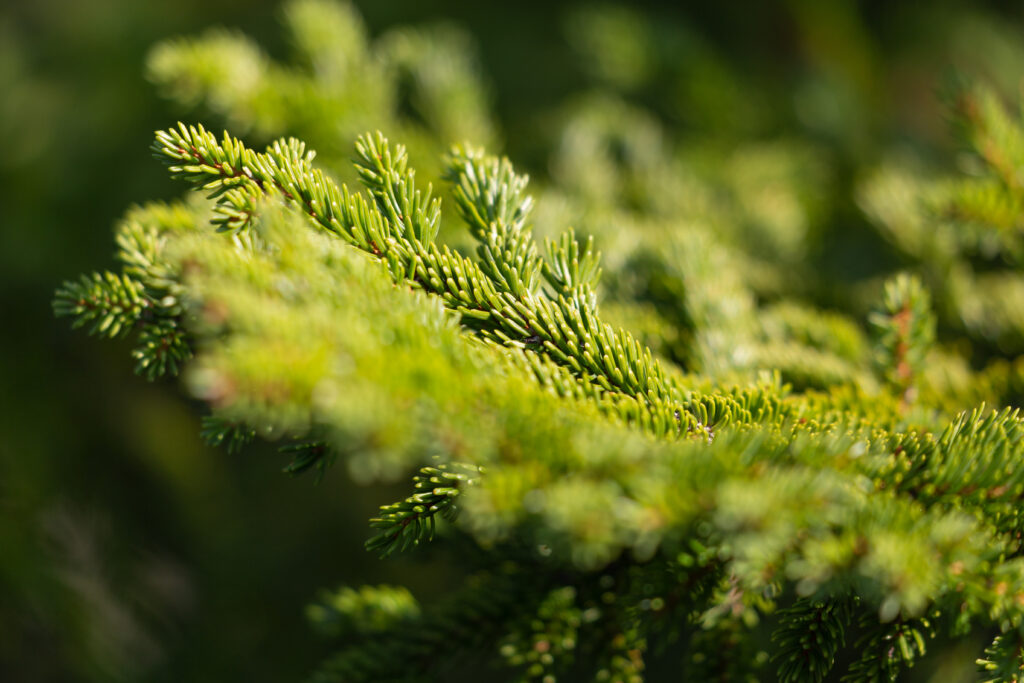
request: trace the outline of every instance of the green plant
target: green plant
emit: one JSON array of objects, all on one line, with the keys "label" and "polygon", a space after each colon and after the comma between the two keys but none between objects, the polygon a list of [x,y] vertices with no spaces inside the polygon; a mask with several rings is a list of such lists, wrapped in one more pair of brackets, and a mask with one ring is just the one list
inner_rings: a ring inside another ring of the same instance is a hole
[{"label": "green plant", "polygon": [[[594,165],[566,162],[580,177],[543,194],[584,209],[611,262],[603,264],[593,241],[563,231],[540,249],[532,234],[527,178],[471,144],[451,147],[438,169],[450,192],[443,199],[414,175],[406,149],[375,132],[357,138],[354,165],[361,192],[336,181],[297,138],[279,139],[259,153],[235,137],[184,124],[157,133],[153,153],[195,191],[188,200],[133,209],[117,230],[121,273],[97,273],[59,289],[54,308],[103,336],[138,334],[137,369],[151,378],[183,372],[188,391],[210,407],[203,433],[210,442],[240,446],[255,437],[281,441],[293,474],[343,462],[357,481],[413,479],[410,497],[382,507],[366,547],[384,556],[432,542],[454,549],[471,577],[458,592],[420,604],[405,590],[389,586],[342,589],[309,609],[312,618],[339,646],[313,681],[437,680],[472,659],[499,660],[520,680],[643,680],[645,668],[670,660],[693,679],[824,680],[845,651],[846,680],[891,680],[922,657],[936,634],[999,633],[979,664],[998,681],[1017,680],[1024,598],[1019,502],[1024,492],[1024,469],[1017,468],[1024,425],[1014,409],[971,408],[966,401],[1006,403],[1016,376],[995,365],[974,373],[963,356],[936,345],[936,317],[921,277],[904,273],[876,285],[872,338],[853,317],[798,303],[784,261],[798,261],[800,220],[760,215],[744,172],[689,184],[671,158],[651,152],[643,121],[615,130],[631,113],[601,100],[582,116],[594,125],[584,135],[623,137],[624,164],[608,163],[619,198],[593,191]],[[707,208],[693,186],[743,195],[724,229],[694,221]],[[1002,141],[1023,135],[1021,125],[992,104],[991,118]],[[440,242],[458,215],[476,254]],[[752,233],[781,259],[775,266],[743,247]],[[157,59],[161,67],[206,48],[189,44]],[[342,20],[328,4],[302,2],[293,7]],[[886,199],[868,191],[866,200],[887,227]],[[951,250],[966,263],[975,240]],[[1016,187],[1005,173],[994,180],[1006,193]],[[1018,159],[1024,150],[1006,143],[998,148]],[[255,103],[273,103],[272,94],[256,89]],[[623,326],[606,323],[605,301]],[[938,239],[921,229],[916,246]],[[299,42],[314,53],[328,42]],[[1008,164],[988,155],[998,175]],[[800,191],[782,193],[799,206]],[[771,150],[759,159],[774,169]]]}]

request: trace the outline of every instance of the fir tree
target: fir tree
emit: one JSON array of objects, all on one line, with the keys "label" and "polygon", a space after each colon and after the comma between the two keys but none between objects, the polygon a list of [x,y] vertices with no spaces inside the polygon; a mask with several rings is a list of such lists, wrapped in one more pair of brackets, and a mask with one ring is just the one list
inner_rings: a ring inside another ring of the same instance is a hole
[{"label": "fir tree", "polygon": [[[275,139],[261,152],[234,135],[183,124],[156,133],[153,154],[193,192],[183,201],[132,208],[117,229],[119,272],[95,273],[67,283],[56,293],[55,311],[105,337],[136,335],[136,370],[150,379],[181,373],[188,392],[209,406],[202,432],[210,443],[239,449],[255,437],[281,442],[291,474],[344,464],[358,481],[407,479],[410,496],[382,504],[365,546],[383,557],[431,543],[450,548],[473,574],[459,591],[421,604],[402,586],[342,587],[308,607],[310,619],[339,649],[311,676],[314,681],[441,680],[467,658],[491,661],[515,680],[637,681],[668,660],[689,680],[892,680],[926,654],[933,638],[979,633],[995,638],[977,660],[991,681],[1019,681],[1024,588],[1019,505],[1024,489],[1020,456],[1024,425],[1013,405],[1021,394],[1020,361],[997,360],[976,372],[963,348],[1021,350],[1024,332],[1016,301],[1024,124],[989,93],[958,89],[954,102],[981,170],[976,177],[929,182],[890,168],[866,183],[861,202],[878,227],[907,257],[906,270],[873,285],[874,311],[857,317],[801,303],[795,280],[814,209],[799,150],[753,149],[720,177],[694,175],[665,152],[659,127],[620,101],[597,97],[573,112],[555,159],[565,170],[561,186],[541,189],[545,247],[532,235],[535,207],[525,174],[477,145],[494,140],[473,67],[457,39],[414,30],[368,41],[351,9],[317,0],[298,0],[286,11],[298,65],[277,65],[243,37],[223,32],[157,47],[150,65],[153,78],[181,101],[199,101],[257,139],[291,131],[325,142],[325,164],[298,138]],[[416,175],[407,148],[378,132],[358,135],[350,170],[339,168],[354,129],[379,127],[411,141],[433,184]],[[403,73],[416,84],[417,117],[394,104]],[[574,212],[594,235],[550,229],[560,215]],[[782,194],[761,198],[755,189],[765,176],[784,178]],[[983,259],[1001,260],[1000,270],[976,266]],[[440,140],[471,139],[441,152]],[[713,197],[733,198],[718,212]]]}]

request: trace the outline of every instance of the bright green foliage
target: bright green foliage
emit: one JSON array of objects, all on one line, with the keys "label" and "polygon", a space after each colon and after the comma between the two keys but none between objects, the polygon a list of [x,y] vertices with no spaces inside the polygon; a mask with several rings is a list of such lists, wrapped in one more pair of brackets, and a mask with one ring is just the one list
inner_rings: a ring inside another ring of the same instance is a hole
[{"label": "bright green foliage", "polygon": [[[283,442],[290,474],[342,464],[358,483],[413,478],[409,497],[381,507],[366,548],[383,556],[428,544],[449,549],[471,577],[454,593],[418,603],[401,587],[343,588],[310,607],[312,621],[337,640],[338,651],[312,676],[315,681],[444,680],[468,661],[502,665],[514,681],[638,681],[665,661],[692,680],[892,680],[922,657],[932,636],[999,630],[983,666],[999,681],[1014,681],[1024,606],[1022,423],[1015,408],[994,408],[1024,395],[1021,362],[998,358],[979,373],[971,369],[970,343],[1024,347],[1024,325],[996,316],[991,336],[972,307],[982,278],[1021,279],[1011,257],[999,273],[971,271],[979,242],[960,242],[956,230],[929,231],[926,200],[885,183],[925,184],[899,175],[865,189],[865,207],[912,262],[914,272],[871,283],[874,312],[851,316],[800,302],[801,258],[814,229],[814,181],[797,151],[761,147],[712,171],[664,152],[659,127],[621,102],[598,99],[572,113],[552,166],[565,169],[560,186],[542,189],[536,205],[512,163],[471,145],[454,145],[439,163],[448,192],[437,194],[415,174],[407,149],[376,132],[355,139],[354,173],[340,171],[295,138],[276,140],[258,152],[236,137],[185,124],[156,133],[153,153],[201,199],[133,210],[118,231],[120,274],[96,274],[58,290],[56,311],[111,337],[138,331],[140,371],[149,376],[174,374],[185,360],[184,384],[211,409],[203,431],[208,442],[238,448],[255,436]],[[151,67],[181,90],[262,133],[327,125],[314,109],[297,114],[287,88],[312,89],[333,104],[386,85],[358,79],[390,69],[438,66],[412,32],[381,41],[396,61],[359,68],[370,49],[345,8],[309,1],[290,4],[288,18],[310,73],[287,73],[238,38],[223,34],[160,49]],[[1024,147],[1020,124],[989,102],[968,126],[995,183],[1011,194],[1016,182],[991,143],[1010,156]],[[465,64],[456,60],[449,80],[424,78],[423,93],[458,92]],[[475,245],[475,255],[445,243],[457,216]],[[595,67],[608,78],[630,84],[644,75],[620,70],[613,56]],[[968,337],[960,346],[944,346],[935,321]],[[573,212],[594,237],[563,228]],[[532,215],[547,238],[546,254],[533,236]],[[959,193],[945,200],[978,209]],[[783,189],[760,194],[766,178]],[[335,179],[358,177],[362,191]],[[992,254],[1013,254],[1008,239]]]},{"label": "bright green foliage", "polygon": [[58,315],[75,316],[75,326],[90,325],[89,333],[112,337],[123,336],[138,328],[138,345],[133,352],[136,372],[152,379],[168,374],[177,374],[180,365],[193,355],[182,323],[180,272],[167,262],[163,251],[170,236],[195,228],[197,218],[195,209],[180,205],[172,206],[154,204],[129,211],[117,229],[118,259],[124,268],[121,274],[97,273],[82,277],[79,282],[66,282],[56,295],[53,308]]},{"label": "bright green foliage", "polygon": [[[199,356],[188,378],[194,394],[209,402],[224,426],[246,424],[263,436],[301,438],[294,471],[316,463],[328,448],[346,458],[358,476],[394,477],[410,465],[440,456],[466,465],[435,464],[422,470],[408,500],[383,508],[370,548],[390,552],[431,539],[437,516],[452,520],[459,499],[459,526],[483,547],[553,581],[564,571],[600,573],[613,562],[678,562],[676,546],[694,533],[718,545],[722,584],[699,609],[704,633],[744,642],[734,618],[768,610],[782,580],[806,594],[823,594],[852,584],[885,623],[961,596],[961,604],[1018,624],[1023,585],[1016,562],[992,562],[1016,546],[1017,520],[995,502],[1015,499],[1019,485],[1008,479],[1019,428],[1015,413],[965,415],[938,437],[898,430],[903,418],[868,399],[789,395],[776,384],[702,394],[669,377],[629,334],[600,324],[592,295],[537,292],[523,273],[539,271],[524,258],[492,271],[432,242],[437,215],[427,194],[418,194],[403,153],[379,136],[364,138],[357,150],[371,201],[339,188],[311,165],[311,156],[294,140],[257,155],[227,135],[222,143],[200,128],[182,128],[156,137],[174,173],[218,197],[213,216],[234,215],[233,238],[198,228],[167,241],[168,272],[179,272]],[[506,162],[474,161],[456,152],[449,163],[472,226],[475,215],[492,217],[479,254],[483,263],[530,250],[519,220],[522,187],[487,191],[488,177],[514,178]],[[628,604],[595,616],[595,631],[612,634],[603,651],[610,676],[639,675],[644,615]],[[577,618],[556,609],[571,594],[529,591],[507,605],[503,621],[537,609],[543,633],[569,640]],[[574,661],[570,650],[554,646],[548,658],[524,654],[514,637],[507,645],[509,661],[539,675]],[[884,310],[906,313],[908,329],[917,330],[928,309],[902,303],[909,281],[896,280]],[[556,251],[563,274],[591,270],[568,237]],[[887,636],[880,633],[866,648],[890,667],[913,662],[903,649],[897,661],[882,654]],[[573,393],[548,390],[572,382],[589,387]],[[996,581],[1015,586],[1005,598],[992,590]],[[588,613],[587,601],[572,601],[565,609]],[[956,509],[969,504],[980,518]],[[958,506],[942,504],[955,493]]]},{"label": "bright green foliage", "polygon": [[89,334],[99,334],[114,337],[128,333],[141,318],[142,312],[150,303],[143,299],[141,289],[137,282],[127,277],[105,272],[82,277],[79,282],[68,282],[58,292],[54,311],[59,315],[72,315],[76,317],[75,326],[90,325]]}]

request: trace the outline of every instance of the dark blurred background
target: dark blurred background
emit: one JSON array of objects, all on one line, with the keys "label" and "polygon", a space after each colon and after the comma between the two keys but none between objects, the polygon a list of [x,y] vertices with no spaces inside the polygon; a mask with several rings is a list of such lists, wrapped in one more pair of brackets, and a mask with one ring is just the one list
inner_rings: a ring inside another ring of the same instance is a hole
[{"label": "dark blurred background", "polygon": [[[198,436],[199,409],[183,398],[174,381],[151,383],[133,375],[128,342],[110,344],[74,331],[50,312],[51,293],[64,279],[112,265],[112,225],[131,203],[177,196],[181,190],[148,154],[152,132],[189,113],[162,99],[144,77],[145,55],[155,41],[217,25],[238,27],[275,55],[284,54],[277,2],[247,0],[34,0],[0,5],[0,311],[0,681],[273,681],[298,679],[328,652],[304,624],[303,609],[320,588],[346,583],[402,581],[415,591],[457,580],[451,569],[429,555],[381,562],[360,548],[377,503],[397,496],[353,486],[338,467],[317,487],[311,478],[288,479],[273,448],[256,446],[234,455],[204,447]],[[579,41],[602,40],[600,32],[575,33],[574,5],[550,0],[511,3],[361,0],[355,3],[374,35],[394,25],[449,20],[473,35],[506,153],[543,180],[554,117],[563,104],[596,88],[611,87],[658,118],[677,137],[722,146],[789,135],[827,147],[837,180],[829,214],[853,247],[860,228],[850,189],[859,171],[896,146],[949,157],[953,152],[935,90],[945,70],[956,65],[1014,94],[1024,67],[1024,10],[977,2],[854,2],[811,0],[753,3],[630,2],[627,7],[654,29],[658,51],[639,78],[628,55],[617,62],[615,38],[581,51]],[[580,59],[589,49],[608,56],[600,61]]]}]

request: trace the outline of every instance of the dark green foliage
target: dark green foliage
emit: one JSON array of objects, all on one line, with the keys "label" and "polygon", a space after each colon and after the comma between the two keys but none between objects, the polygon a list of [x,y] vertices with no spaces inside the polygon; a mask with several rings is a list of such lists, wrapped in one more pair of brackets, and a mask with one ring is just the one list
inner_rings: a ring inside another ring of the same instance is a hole
[{"label": "dark green foliage", "polygon": [[337,640],[376,636],[400,623],[417,619],[420,615],[420,608],[415,599],[405,588],[393,586],[362,586],[357,590],[345,586],[333,592],[323,592],[318,600],[306,608],[306,616],[318,633],[326,637]]},{"label": "dark green foliage", "polygon": [[311,469],[315,469],[317,473],[317,481],[321,479],[325,471],[332,463],[334,459],[327,443],[322,441],[306,441],[280,447],[280,451],[291,458],[291,462],[282,469],[285,473],[293,475],[300,475]]},{"label": "dark green foliage", "polygon": [[1018,627],[996,637],[986,649],[984,658],[980,658],[977,662],[980,672],[985,683],[1016,683],[1024,678],[1024,640]]},{"label": "dark green foliage", "polygon": [[502,641],[499,652],[509,666],[522,670],[522,681],[545,681],[557,680],[556,674],[566,669],[574,654],[579,636],[579,630],[584,618],[583,610],[576,604],[577,593],[574,587],[568,586],[551,591],[541,602],[536,611],[528,620]]},{"label": "dark green foliage", "polygon": [[534,606],[546,588],[542,578],[519,571],[506,569],[475,575],[456,593],[418,615],[410,615],[393,623],[327,661],[320,670],[309,679],[311,683],[325,683],[333,681],[368,682],[426,681],[443,679],[446,673],[464,657],[476,655],[481,647],[504,634],[508,623]]},{"label": "dark green foliage", "polygon": [[413,480],[415,493],[404,501],[381,507],[380,517],[370,520],[371,527],[382,530],[366,542],[366,549],[373,551],[379,551],[384,558],[396,550],[405,550],[424,541],[433,540],[438,515],[448,521],[453,521],[459,512],[455,502],[463,487],[472,486],[481,474],[480,467],[455,464],[440,464],[436,466],[421,468],[420,472]]},{"label": "dark green foliage", "polygon": [[872,617],[865,617],[860,624],[868,630],[857,642],[856,649],[862,653],[860,658],[853,664],[843,680],[853,682],[863,681],[872,683],[895,682],[902,671],[906,668],[912,667],[916,661],[926,653],[927,641],[935,636],[930,618],[905,619],[900,617],[890,623],[877,624]]},{"label": "dark green foliage", "polygon": [[851,619],[851,602],[840,597],[825,602],[804,598],[778,613],[780,622],[772,637],[779,649],[773,657],[777,662],[779,680],[786,683],[824,680],[834,665],[836,654],[845,644],[847,627]]},{"label": "dark green foliage", "polygon": [[225,446],[229,452],[237,452],[257,437],[255,430],[242,424],[233,423],[217,416],[210,415],[203,418],[200,434],[206,443],[214,447]]}]

